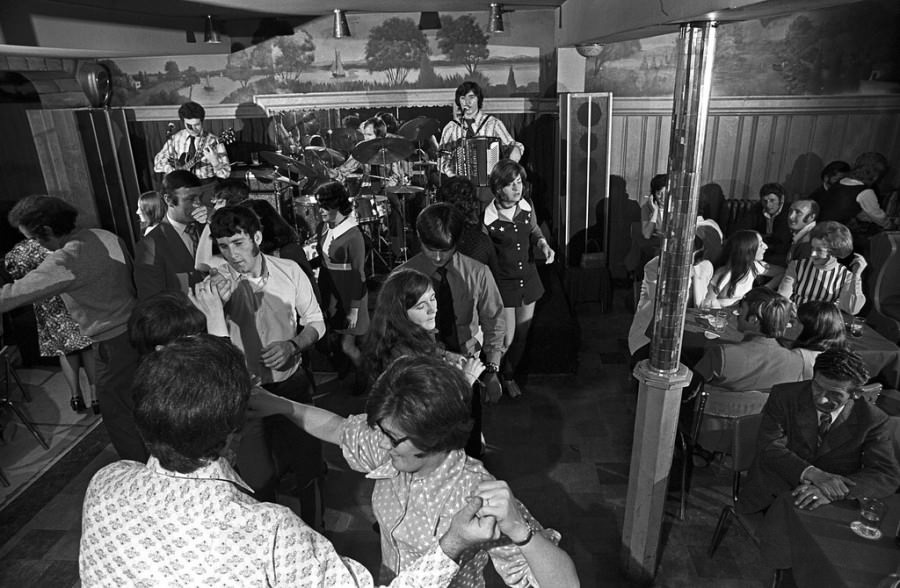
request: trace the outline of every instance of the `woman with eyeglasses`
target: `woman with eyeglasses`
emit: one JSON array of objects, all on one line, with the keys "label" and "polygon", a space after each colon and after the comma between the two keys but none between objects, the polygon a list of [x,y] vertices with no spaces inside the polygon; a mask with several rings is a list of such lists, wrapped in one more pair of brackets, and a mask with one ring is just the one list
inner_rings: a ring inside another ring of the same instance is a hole
[{"label": "woman with eyeglasses", "polygon": [[371,505],[379,525],[382,549],[381,582],[386,582],[413,564],[418,556],[432,547],[446,531],[454,514],[474,495],[483,501],[478,517],[492,517],[496,524],[494,540],[464,555],[450,587],[484,587],[483,569],[490,558],[496,571],[508,586],[578,586],[578,579],[571,558],[557,546],[560,536],[556,531],[543,528],[514,496],[506,483],[495,479],[479,461],[466,455],[462,449],[473,425],[470,415],[471,389],[461,371],[432,356],[403,356],[393,361],[377,379],[367,400],[366,413],[345,418],[323,409],[297,403],[264,392],[251,397],[251,410],[264,415],[283,414],[316,438],[339,445],[350,467],[375,480]]}]

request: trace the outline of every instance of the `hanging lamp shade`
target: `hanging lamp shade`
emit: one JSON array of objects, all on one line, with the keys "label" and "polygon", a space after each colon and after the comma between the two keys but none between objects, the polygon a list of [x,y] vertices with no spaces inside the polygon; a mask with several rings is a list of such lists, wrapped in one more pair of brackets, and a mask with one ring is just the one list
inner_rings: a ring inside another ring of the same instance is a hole
[{"label": "hanging lamp shade", "polygon": [[218,32],[215,27],[213,19],[211,15],[207,15],[205,24],[204,35],[204,42],[210,44],[217,44],[221,43]]},{"label": "hanging lamp shade", "polygon": [[345,11],[341,9],[334,9],[334,13],[333,34],[334,38],[350,37],[351,34]]},{"label": "hanging lamp shade", "polygon": [[503,8],[501,4],[491,2],[489,15],[488,30],[491,33],[501,33],[505,32],[503,17]]},{"label": "hanging lamp shade", "polygon": [[438,30],[442,28],[439,13],[431,11],[420,12],[420,18],[418,26],[419,30]]}]

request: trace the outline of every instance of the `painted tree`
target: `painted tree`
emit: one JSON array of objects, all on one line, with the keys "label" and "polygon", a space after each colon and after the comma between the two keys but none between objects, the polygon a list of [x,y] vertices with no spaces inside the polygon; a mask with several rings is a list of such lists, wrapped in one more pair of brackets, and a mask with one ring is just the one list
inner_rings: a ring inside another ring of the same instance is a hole
[{"label": "painted tree", "polygon": [[178,64],[173,60],[169,60],[164,64],[164,68],[165,74],[167,79],[172,80],[177,80],[180,76],[180,70]]},{"label": "painted tree", "polygon": [[192,100],[192,91],[194,85],[200,83],[201,79],[199,73],[194,66],[190,66],[182,72],[182,80],[183,86],[189,88],[189,95],[188,99]]},{"label": "painted tree", "polygon": [[488,37],[471,15],[463,15],[455,19],[449,16],[441,16],[442,26],[437,35],[438,47],[452,62],[464,64],[470,76],[474,74],[480,61],[489,57]]},{"label": "painted tree", "polygon": [[239,83],[242,88],[247,88],[250,80],[253,75],[253,72],[250,66],[250,59],[249,54],[245,51],[229,54],[224,72],[224,76]]},{"label": "painted tree", "polygon": [[307,31],[300,29],[292,36],[279,36],[275,42],[275,47],[281,52],[275,59],[275,66],[276,76],[285,82],[299,79],[301,73],[307,69],[314,59],[315,51],[315,45],[311,36]]},{"label": "painted tree", "polygon": [[377,27],[371,29],[365,51],[367,65],[370,72],[384,71],[390,84],[395,86],[405,82],[410,70],[417,68],[423,55],[427,56],[430,51],[426,37],[418,28],[416,23],[411,19],[403,19],[395,17],[387,20]]}]

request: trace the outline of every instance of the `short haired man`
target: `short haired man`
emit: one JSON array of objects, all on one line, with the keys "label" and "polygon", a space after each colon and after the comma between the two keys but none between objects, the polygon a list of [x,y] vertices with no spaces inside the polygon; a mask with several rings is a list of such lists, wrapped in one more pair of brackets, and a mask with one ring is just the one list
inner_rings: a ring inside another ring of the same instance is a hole
[{"label": "short haired man", "polygon": [[768,511],[760,528],[761,550],[764,562],[776,569],[791,568],[791,551],[783,511],[770,507],[780,495],[792,490],[792,508],[814,509],[834,501],[862,496],[885,497],[894,493],[900,485],[900,467],[894,454],[888,416],[865,400],[854,401],[857,391],[868,379],[869,373],[862,359],[854,352],[846,348],[832,347],[816,357],[813,380],[784,384],[774,387],[762,412],[762,422],[757,444],[757,453],[742,489],[737,507],[740,512],[748,514]]},{"label": "short haired man", "polygon": [[[503,302],[498,288],[489,267],[457,251],[457,244],[463,231],[464,220],[461,212],[450,204],[438,203],[425,208],[418,216],[416,226],[422,250],[400,267],[417,270],[432,278],[438,305],[437,325],[438,337],[448,350],[468,356],[482,354],[486,367],[484,379],[488,401],[498,401],[502,392],[498,376],[500,361],[505,350],[504,341],[506,331]],[[480,440],[480,397],[472,399],[477,432],[472,435]],[[477,456],[481,449],[470,446],[466,449]],[[481,332],[483,343],[479,342],[478,333]]]},{"label": "short haired man", "polygon": [[[204,131],[205,110],[200,104],[190,101],[181,105],[178,110],[179,117],[184,128],[168,137],[165,143],[154,159],[154,171],[165,174],[177,170],[185,170],[193,173],[200,179],[219,177],[224,179],[230,177],[231,169],[225,145],[216,135]],[[170,134],[174,131],[175,125],[170,123]]]},{"label": "short haired man", "polygon": [[54,295],[60,295],[83,334],[91,339],[96,346],[97,376],[97,393],[103,415],[103,420],[115,449],[123,459],[146,460],[147,454],[136,428],[132,414],[133,405],[129,389],[138,358],[128,340],[127,323],[135,303],[134,289],[132,283],[132,260],[123,242],[116,235],[101,229],[80,229],[75,226],[79,211],[61,199],[47,196],[29,196],[17,202],[8,216],[9,224],[17,228],[27,238],[33,238],[51,252],[39,266],[22,278],[0,288],[0,313]]},{"label": "short haired man", "polygon": [[[301,402],[312,403],[311,381],[302,365],[301,354],[325,334],[325,322],[308,277],[295,261],[264,255],[259,248],[262,238],[260,221],[253,211],[242,206],[227,206],[216,211],[211,218],[210,231],[227,263],[213,269],[212,279],[225,303],[225,313],[232,342],[245,353],[248,370],[261,381],[262,387],[277,395]],[[315,480],[322,471],[321,445],[277,416],[252,430],[245,429],[238,457],[238,465],[261,499],[274,500],[277,481],[275,464],[267,459],[272,448],[281,457],[290,461],[297,476],[302,508],[312,517],[315,510]]]},{"label": "short haired man", "polygon": [[139,300],[143,300],[159,292],[171,290],[185,292],[201,278],[195,270],[194,258],[206,219],[206,209],[202,202],[203,187],[201,181],[189,171],[177,170],[166,175],[163,182],[164,200],[167,205],[166,215],[161,222],[138,242],[135,252],[134,280]]},{"label": "short haired man", "polygon": [[[161,585],[193,585],[199,582],[219,586],[374,586],[370,573],[357,562],[339,557],[330,542],[305,524],[286,506],[258,502],[249,495],[249,488],[221,455],[230,435],[241,428],[252,386],[240,352],[230,342],[205,334],[177,340],[146,356],[135,378],[135,418],[152,455],[146,465],[123,460],[104,467],[93,477],[85,495],[79,562],[81,581],[86,586]],[[483,501],[476,498],[460,510],[435,546],[396,579],[395,585],[447,586],[460,568],[455,562],[463,552],[492,537],[494,525],[475,516]]]},{"label": "short haired man", "polygon": [[660,236],[662,227],[663,217],[663,208],[667,192],[667,183],[668,179],[667,174],[657,174],[651,179],[650,188],[650,193],[646,200],[641,207],[641,229],[644,239],[650,239]]},{"label": "short haired man", "polygon": [[793,202],[788,213],[788,226],[791,232],[791,242],[787,257],[788,262],[799,259],[807,259],[811,254],[810,233],[815,226],[819,211],[819,205],[815,200],[805,199]]},{"label": "short haired man", "polygon": [[727,391],[767,391],[779,383],[800,381],[809,377],[804,359],[800,352],[783,347],[777,339],[783,335],[790,317],[790,302],[767,287],[757,287],[749,291],[739,303],[738,329],[745,335],[740,343],[725,343],[708,348],[692,371],[709,384]]},{"label": "short haired man", "polygon": [[760,211],[755,224],[752,228],[760,233],[769,247],[763,259],[767,262],[783,266],[791,241],[791,234],[788,224],[788,210],[784,206],[786,194],[784,187],[778,183],[766,183],[759,189],[760,205]]},{"label": "short haired man", "polygon": [[[217,210],[225,206],[236,206],[249,199],[250,189],[246,181],[236,178],[229,178],[224,180],[217,181],[213,189],[212,209]],[[213,241],[210,235],[209,224],[205,223],[197,244],[194,259],[194,266],[196,270],[208,274],[211,268],[221,265],[226,262],[221,256],[214,252]]]},{"label": "short haired man", "polygon": [[[817,223],[810,233],[810,258],[791,261],[778,288],[778,292],[798,306],[810,300],[820,300],[836,303],[841,310],[850,314],[857,314],[865,304],[866,298],[862,290],[862,274],[868,263],[860,254],[853,254],[853,239],[849,229],[840,223],[829,221]],[[846,266],[838,261],[852,255],[852,261]]]},{"label": "short haired man", "polygon": [[188,336],[207,332],[207,319],[203,312],[194,305],[185,293],[173,291],[159,292],[151,297],[138,303],[134,308],[128,322],[129,340],[138,353],[143,356],[168,343],[182,336]]},{"label": "short haired man", "polygon": [[828,198],[828,193],[832,186],[835,184],[851,170],[850,166],[846,161],[836,160],[827,164],[822,170],[820,174],[821,184],[812,192],[806,198],[820,203],[823,199]]}]

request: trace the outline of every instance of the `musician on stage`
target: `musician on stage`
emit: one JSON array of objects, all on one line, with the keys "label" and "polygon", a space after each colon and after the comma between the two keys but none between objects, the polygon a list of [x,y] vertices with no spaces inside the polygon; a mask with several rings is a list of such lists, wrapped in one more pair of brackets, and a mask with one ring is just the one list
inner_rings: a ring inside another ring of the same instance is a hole
[{"label": "musician on stage", "polygon": [[[361,124],[359,129],[363,136],[363,140],[369,140],[388,136],[386,123],[379,116],[374,116]],[[350,174],[357,172],[361,167],[368,172],[370,167],[350,156],[345,161],[341,166],[327,170],[329,177],[336,180],[344,182]],[[383,174],[385,186],[394,186],[403,183],[405,176],[399,163],[393,163],[382,168],[387,172]],[[376,172],[375,175],[383,175]],[[381,169],[382,166],[375,166]]]},{"label": "musician on stage", "polygon": [[[466,81],[457,88],[455,94],[455,102],[457,109],[453,119],[444,127],[440,141],[440,149],[445,150],[451,150],[460,139],[479,137],[496,137],[505,149],[509,149],[509,153],[505,157],[514,161],[519,161],[524,153],[524,146],[515,140],[500,120],[494,116],[485,114],[482,110],[484,95],[479,85],[471,81]],[[452,157],[441,157],[440,170],[443,174],[451,177],[455,175]]]},{"label": "musician on stage", "polygon": [[[224,179],[230,177],[231,167],[224,143],[215,135],[204,130],[205,109],[198,103],[190,101],[179,106],[178,113],[184,128],[169,137],[154,159],[154,171],[165,174],[175,170],[182,169],[190,171],[200,179],[207,179],[215,177]],[[170,134],[176,126],[170,123]]]}]

